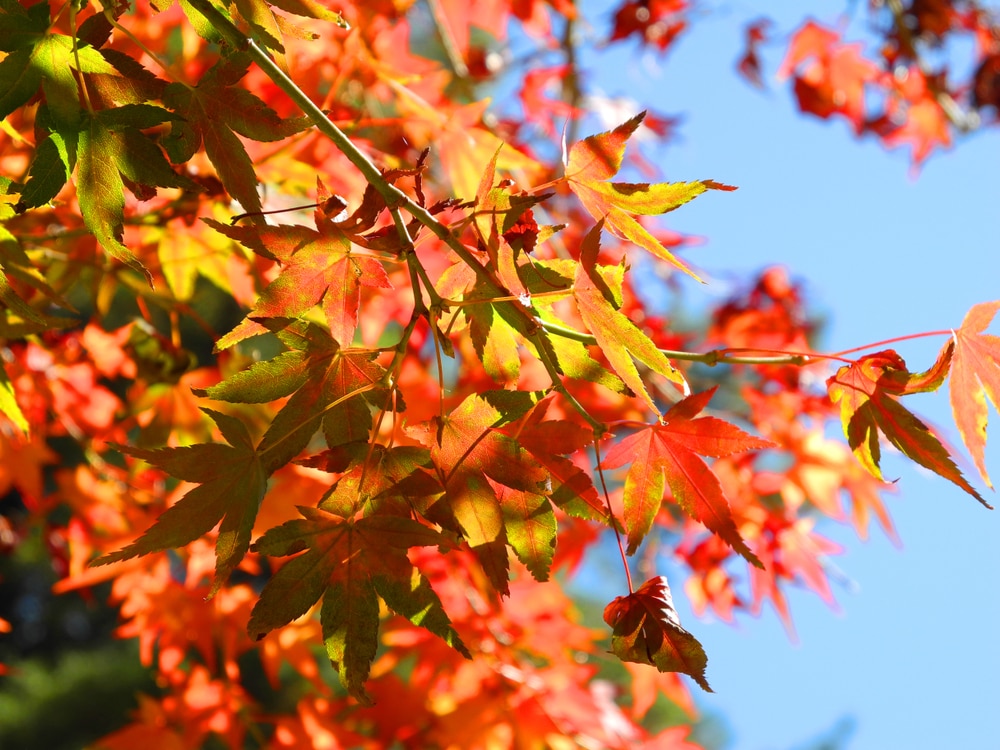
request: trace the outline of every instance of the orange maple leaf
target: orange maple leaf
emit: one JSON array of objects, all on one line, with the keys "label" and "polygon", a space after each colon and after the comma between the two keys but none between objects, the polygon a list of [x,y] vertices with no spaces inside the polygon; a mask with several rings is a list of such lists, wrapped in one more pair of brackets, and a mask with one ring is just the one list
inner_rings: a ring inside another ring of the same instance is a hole
[{"label": "orange maple leaf", "polygon": [[633,215],[657,215],[671,211],[710,189],[731,191],[737,188],[708,180],[673,183],[629,183],[609,181],[621,168],[627,141],[642,122],[646,114],[642,112],[613,130],[588,137],[570,147],[565,167],[567,182],[589,213],[597,220],[603,219],[608,230],[621,239],[628,240],[644,248],[657,257],[668,262],[698,280],[702,280],[635,219]]},{"label": "orange maple leaf", "polygon": [[955,349],[953,358],[950,385],[950,398],[956,423],[962,438],[986,484],[992,489],[993,485],[986,470],[984,456],[988,415],[986,397],[991,401],[995,409],[1000,410],[1000,337],[982,333],[991,322],[1000,307],[1000,300],[976,305],[968,312],[960,328],[954,332]]},{"label": "orange maple leaf", "polygon": [[952,142],[949,121],[926,77],[916,66],[910,66],[903,77],[893,77],[895,97],[888,103],[887,114],[892,121],[903,123],[892,129],[882,139],[887,148],[894,148],[901,145],[910,144],[913,164],[919,166],[935,148],[949,148]]},{"label": "orange maple leaf", "polygon": [[932,369],[926,373],[910,374],[903,359],[892,349],[865,356],[851,365],[842,367],[827,382],[831,401],[840,404],[842,425],[850,447],[863,466],[875,477],[881,479],[879,431],[908,458],[954,483],[985,505],[991,507],[963,476],[948,451],[927,425],[900,404],[894,396],[935,389],[943,382],[952,354],[952,345],[949,341]]}]

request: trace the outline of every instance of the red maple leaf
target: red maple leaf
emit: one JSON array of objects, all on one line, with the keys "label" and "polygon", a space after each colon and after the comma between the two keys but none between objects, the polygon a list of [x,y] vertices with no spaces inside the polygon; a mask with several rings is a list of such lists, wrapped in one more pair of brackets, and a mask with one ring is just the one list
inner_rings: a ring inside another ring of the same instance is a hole
[{"label": "red maple leaf", "polygon": [[628,552],[632,555],[650,528],[662,502],[666,482],[674,499],[688,515],[699,521],[754,565],[760,566],[760,562],[741,537],[734,523],[730,507],[717,477],[699,455],[718,457],[775,446],[771,442],[748,434],[734,425],[714,417],[693,418],[705,408],[715,392],[715,388],[681,400],[665,414],[661,423],[648,426],[622,439],[608,453],[601,465],[603,469],[612,469],[631,463],[624,488],[624,523],[628,538]]},{"label": "red maple leaf", "polygon": [[206,218],[211,226],[227,236],[240,242],[260,255],[280,261],[285,265],[278,277],[262,292],[254,309],[241,324],[217,343],[220,350],[253,335],[265,333],[269,330],[256,319],[263,318],[293,318],[321,302],[333,338],[343,347],[351,346],[357,328],[361,286],[388,288],[392,286],[380,261],[353,248],[350,238],[331,221],[318,219],[319,229],[296,225],[267,226],[263,225],[230,227]]},{"label": "red maple leaf", "polygon": [[669,585],[664,575],[646,581],[636,592],[624,597],[618,597],[606,606],[604,613],[605,622],[613,628],[612,650],[622,661],[653,665],[661,672],[680,672],[690,675],[706,692],[713,692],[704,676],[707,658],[701,644],[680,625],[679,618],[673,604]]},{"label": "red maple leaf", "polygon": [[866,121],[865,88],[879,79],[881,72],[877,65],[861,56],[861,44],[842,44],[838,33],[810,21],[794,35],[785,59],[779,69],[778,75],[781,79],[796,71],[794,86],[800,109],[823,119],[839,113],[850,121],[858,134],[862,133]]}]

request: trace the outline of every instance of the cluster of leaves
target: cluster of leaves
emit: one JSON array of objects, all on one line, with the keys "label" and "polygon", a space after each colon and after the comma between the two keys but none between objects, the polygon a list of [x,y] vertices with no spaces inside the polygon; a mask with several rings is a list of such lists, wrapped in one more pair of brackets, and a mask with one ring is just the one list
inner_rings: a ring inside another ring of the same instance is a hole
[{"label": "cluster of leaves", "polygon": [[[859,42],[845,42],[843,30],[809,20],[792,35],[778,77],[791,77],[799,110],[823,119],[840,116],[849,122],[856,136],[872,136],[888,148],[910,146],[913,162],[919,166],[935,149],[950,148],[955,132],[970,132],[985,123],[995,124],[1000,114],[1000,21],[995,9],[978,2],[942,0],[890,0],[868,3],[867,23],[875,32],[874,52]],[[747,28],[747,48],[739,64],[740,71],[757,85],[763,86],[759,48],[767,43],[772,24],[764,18]],[[961,49],[963,60],[956,62]]]},{"label": "cluster of leaves", "polygon": [[[695,606],[727,619],[769,601],[790,625],[785,589],[800,582],[831,598],[822,557],[835,550],[813,527],[818,516],[845,519],[844,498],[862,535],[873,514],[892,533],[881,497],[880,434],[907,456],[985,502],[937,437],[900,399],[949,384],[958,428],[985,482],[986,399],[1000,401],[1000,339],[985,333],[1000,303],[976,306],[927,372],[912,372],[891,349],[855,358],[817,353],[799,290],[776,268],[716,311],[706,335],[684,334],[644,310],[628,270],[641,252],[680,275],[698,276],[648,221],[708,192],[734,189],[714,180],[640,184],[617,179],[644,114],[567,146],[562,164],[539,156],[556,137],[551,112],[576,120],[582,90],[572,36],[581,12],[570,2],[427,3],[346,3],[337,13],[312,0],[116,4],[100,8],[0,0],[0,264],[3,491],[18,493],[26,511],[5,539],[45,528],[65,573],[59,592],[106,583],[123,619],[120,636],[139,638],[143,662],[157,668],[164,695],[143,698],[132,723],[99,743],[109,749],[151,742],[197,748],[212,734],[234,747],[366,746],[685,746],[685,726],[651,733],[640,723],[660,694],[693,712],[680,672],[708,690],[705,652],[678,619],[664,576],[633,587],[626,556],[671,553],[691,572],[683,587]],[[611,668],[606,633],[583,626],[562,586],[587,551],[611,535],[619,536],[628,590],[605,608],[611,650],[633,677],[629,694],[609,697],[594,680]],[[479,90],[505,71],[489,62],[514,26],[569,62],[523,76],[524,123],[492,117]],[[842,55],[814,24],[794,38],[788,71],[819,55],[795,91],[813,87],[811,110],[860,117],[854,79],[829,68]],[[623,3],[607,39],[641,38],[665,50],[686,28],[687,3]],[[243,685],[247,657],[256,658],[273,687],[295,684],[301,698],[273,711]],[[989,29],[986,14],[971,6],[947,26]],[[917,35],[908,22],[896,58],[915,61]],[[537,107],[552,82],[562,85],[559,109]],[[825,437],[826,425],[840,416],[849,447]],[[298,223],[269,213],[309,202]],[[721,384],[692,362],[731,367]],[[748,594],[733,562],[747,561]]]}]

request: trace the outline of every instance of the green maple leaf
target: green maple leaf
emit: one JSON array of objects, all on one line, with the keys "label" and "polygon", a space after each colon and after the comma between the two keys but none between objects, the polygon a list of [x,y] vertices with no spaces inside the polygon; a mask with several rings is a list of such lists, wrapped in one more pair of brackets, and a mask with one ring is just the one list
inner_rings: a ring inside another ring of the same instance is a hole
[{"label": "green maple leaf", "polygon": [[633,393],[642,397],[654,411],[658,411],[643,382],[633,360],[639,361],[676,384],[683,390],[687,387],[682,374],[672,366],[667,358],[643,332],[627,317],[618,310],[621,304],[621,286],[625,266],[597,268],[596,262],[599,251],[599,240],[603,222],[599,222],[588,234],[582,243],[580,264],[577,269],[573,292],[580,314],[615,372]]},{"label": "green maple leaf", "polygon": [[524,329],[522,320],[514,314],[509,301],[493,302],[495,298],[502,294],[494,285],[479,282],[464,297],[464,301],[471,304],[463,305],[463,312],[469,320],[469,334],[475,350],[487,374],[497,383],[516,383],[520,372],[520,358],[519,349],[523,339],[518,333],[518,328]]},{"label": "green maple leaf", "polygon": [[38,2],[27,10],[14,3],[4,5],[0,11],[0,50],[8,53],[0,63],[0,117],[6,117],[29,101],[42,88],[47,108],[57,122],[65,126],[75,125],[82,111],[79,99],[77,73],[115,73],[114,68],[91,46],[64,34],[50,33],[49,5]]},{"label": "green maple leaf", "polygon": [[0,116],[4,117],[25,104],[41,88],[44,98],[37,121],[40,131],[52,131],[39,141],[17,209],[22,211],[46,204],[62,189],[75,167],[79,200],[84,222],[106,251],[132,267],[146,273],[130,250],[122,242],[125,185],[140,199],[152,198],[155,186],[197,188],[196,184],[174,173],[157,145],[140,131],[176,118],[164,109],[144,104],[132,104],[85,113],[79,100],[77,75],[118,77],[118,71],[104,56],[90,45],[65,35],[48,33],[48,7],[40,3],[25,11],[12,6],[0,14],[0,43],[9,54],[0,62]]},{"label": "green maple leaf", "polygon": [[203,409],[216,423],[229,444],[209,443],[177,448],[145,449],[122,447],[123,452],[146,461],[162,469],[175,478],[200,484],[163,513],[149,529],[133,543],[118,551],[98,558],[93,564],[102,565],[156,552],[184,546],[208,532],[221,521],[216,546],[216,573],[210,595],[216,593],[245,555],[249,547],[253,525],[267,486],[267,474],[245,424],[236,418],[208,409]]},{"label": "green maple leaf", "polygon": [[[264,403],[291,395],[287,403],[280,409],[260,442],[259,449],[268,472],[272,472],[292,459],[303,450],[316,430],[322,428],[328,446],[333,447],[359,441],[367,441],[373,425],[372,409],[386,407],[390,394],[386,381],[386,372],[375,360],[378,352],[342,349],[325,329],[313,323],[296,322],[278,331],[277,336],[290,349],[270,360],[259,362],[211,388],[196,391],[197,395],[235,403]],[[398,397],[394,407],[400,412],[405,406]]]},{"label": "green maple leaf", "polygon": [[379,625],[379,597],[395,612],[435,634],[465,656],[470,656],[426,578],[410,562],[405,552],[409,547],[446,545],[448,540],[436,531],[412,519],[391,515],[373,515],[356,519],[337,514],[336,503],[315,508],[299,507],[304,517],[271,529],[253,544],[254,551],[269,556],[298,555],[282,566],[265,586],[248,622],[249,636],[259,639],[305,613],[322,597],[321,622],[327,652],[349,693],[364,704],[371,704],[364,687],[377,648]]},{"label": "green maple leaf", "polygon": [[[571,259],[534,259],[532,264],[522,270],[530,295],[548,294],[547,296],[532,296],[532,308],[540,320],[566,327],[566,323],[557,316],[553,309],[560,297],[551,295],[553,291],[566,290],[567,296],[572,294],[573,280],[579,264]],[[616,393],[627,393],[628,389],[621,379],[594,359],[586,345],[579,340],[559,335],[546,335],[546,339],[552,350],[560,372],[568,377],[599,384]]]},{"label": "green maple leaf", "polygon": [[75,133],[71,133],[69,140],[60,132],[51,132],[37,145],[29,171],[28,177],[22,190],[19,205],[20,210],[45,205],[55,197],[67,182],[75,165],[77,143]]},{"label": "green maple leaf", "polygon": [[731,190],[736,188],[708,180],[680,183],[625,183],[608,181],[621,169],[626,143],[645,117],[644,111],[613,130],[588,137],[574,144],[569,151],[566,166],[566,178],[570,187],[593,217],[604,222],[608,229],[617,237],[631,241],[700,281],[696,275],[635,219],[632,215],[656,215],[671,211],[710,189]]},{"label": "green maple leaf", "polygon": [[237,134],[253,140],[267,142],[280,140],[303,129],[306,123],[301,119],[284,120],[254,94],[235,85],[246,73],[251,60],[248,55],[240,53],[224,58],[206,72],[195,88],[175,82],[167,85],[163,94],[164,104],[184,117],[172,123],[170,134],[164,140],[164,147],[174,163],[186,162],[203,146],[227,192],[240,203],[246,212],[262,211],[254,166]]},{"label": "green maple leaf", "polygon": [[97,112],[85,118],[83,128],[78,132],[76,181],[81,212],[85,224],[107,252],[133,268],[150,276],[122,241],[124,230],[125,186],[141,200],[153,197],[156,186],[199,189],[192,181],[174,172],[158,146],[141,131],[174,119],[174,115],[161,108],[144,104],[135,104]]}]

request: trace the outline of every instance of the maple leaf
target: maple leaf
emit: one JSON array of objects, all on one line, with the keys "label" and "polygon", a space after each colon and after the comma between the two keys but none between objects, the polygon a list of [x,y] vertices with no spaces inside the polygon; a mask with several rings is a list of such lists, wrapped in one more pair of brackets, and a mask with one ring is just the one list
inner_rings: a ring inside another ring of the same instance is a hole
[{"label": "maple leaf", "polygon": [[99,557],[92,565],[103,565],[151,553],[185,546],[209,531],[221,521],[216,546],[216,574],[210,594],[215,594],[242,559],[249,547],[254,520],[266,490],[267,475],[245,424],[238,419],[203,407],[230,444],[208,443],[185,447],[150,450],[122,446],[120,450],[160,468],[177,479],[199,483],[159,517],[153,526],[135,541],[119,551]]},{"label": "maple leaf", "polygon": [[606,506],[598,494],[589,474],[564,456],[581,451],[593,442],[594,436],[590,429],[566,420],[542,420],[551,398],[543,401],[524,420],[504,430],[510,434],[549,472],[552,487],[550,498],[555,505],[571,515],[592,520],[609,521]]},{"label": "maple leaf", "polygon": [[77,189],[81,213],[85,224],[107,252],[151,279],[130,249],[123,244],[124,228],[125,186],[141,201],[155,196],[155,187],[185,188],[197,191],[199,187],[191,180],[174,172],[160,148],[141,131],[177,119],[176,115],[160,107],[144,104],[129,104],[79,116],[80,123],[59,128],[40,143],[16,210],[22,211],[45,204],[57,194],[75,166]]},{"label": "maple leaf", "polygon": [[[562,289],[571,292],[573,285],[573,279],[579,264],[570,259],[553,259],[543,260],[535,259],[530,266],[522,268],[523,276],[532,296],[532,309],[540,320],[562,326],[567,325],[555,313],[553,308],[558,298],[550,293]],[[628,393],[628,388],[619,377],[594,359],[586,345],[578,340],[559,335],[543,335],[544,341],[549,345],[560,372],[568,377],[599,384],[616,393]]]},{"label": "maple leaf", "polygon": [[950,380],[950,399],[956,424],[960,434],[987,486],[993,486],[986,470],[984,455],[988,414],[986,399],[991,401],[995,409],[1000,409],[1000,337],[983,333],[1000,308],[1000,300],[976,305],[968,312],[960,328],[954,332],[954,351]]},{"label": "maple leaf", "polygon": [[281,225],[227,226],[210,219],[204,219],[210,226],[263,256],[281,261],[285,266],[278,277],[263,290],[254,308],[245,321],[218,342],[218,348],[225,348],[245,338],[268,331],[259,318],[292,318],[300,315],[321,302],[333,338],[343,347],[351,346],[357,328],[361,286],[388,288],[391,284],[382,265],[376,258],[352,252],[351,240],[331,222],[321,221],[319,230],[299,225]]},{"label": "maple leaf", "polygon": [[[372,408],[383,408],[389,396],[388,387],[383,383],[386,372],[375,360],[379,352],[342,349],[325,329],[314,323],[297,322],[277,330],[277,337],[290,349],[269,360],[259,362],[212,387],[194,393],[233,403],[264,403],[291,395],[291,399],[278,411],[257,447],[268,472],[272,472],[292,459],[305,448],[313,434],[321,427],[329,447],[367,439],[372,428]],[[403,411],[403,399],[396,397],[395,409]]]},{"label": "maple leaf", "polygon": [[445,493],[424,511],[429,519],[461,533],[477,556],[495,589],[505,596],[508,592],[508,545],[541,581],[547,577],[554,547],[555,525],[547,498],[537,498],[548,488],[548,473],[515,440],[494,429],[525,414],[538,397],[527,392],[491,392],[494,403],[482,396],[472,394],[435,426],[427,425],[412,428],[410,433],[430,446],[431,455]]},{"label": "maple leaf", "polygon": [[599,268],[596,264],[603,221],[599,222],[588,234],[582,243],[580,263],[577,269],[573,292],[580,314],[616,373],[632,392],[642,397],[654,411],[659,411],[646,389],[633,361],[634,358],[670,380],[686,392],[687,385],[682,374],[672,366],[667,358],[643,332],[626,316],[619,311],[622,301],[621,287],[624,274],[624,266]]},{"label": "maple leaf", "polygon": [[590,214],[597,220],[603,220],[608,229],[616,236],[643,247],[657,257],[668,262],[697,280],[702,280],[673,254],[632,216],[664,214],[688,202],[709,189],[732,190],[736,188],[708,180],[680,183],[628,183],[607,181],[620,170],[627,141],[641,123],[646,113],[642,112],[613,130],[588,137],[576,143],[570,148],[565,168],[568,184]]},{"label": "maple leaf", "polygon": [[348,692],[362,703],[371,704],[364,687],[377,648],[379,624],[379,597],[395,612],[435,634],[469,659],[470,655],[446,615],[438,597],[423,574],[407,559],[406,550],[414,546],[432,546],[448,543],[440,533],[409,518],[389,515],[374,515],[357,519],[343,517],[321,504],[319,508],[299,507],[303,517],[270,529],[252,545],[255,552],[270,556],[298,555],[280,568],[265,586],[247,624],[248,634],[257,640],[306,613],[322,597],[320,617],[327,652]]},{"label": "maple leaf", "polygon": [[149,276],[122,241],[124,229],[124,188],[126,184],[138,199],[153,198],[152,186],[198,188],[192,181],[175,173],[156,144],[142,133],[141,129],[149,128],[177,118],[158,106],[135,104],[98,112],[88,118],[84,129],[79,134],[77,172],[77,187],[81,212],[87,226],[107,252]]},{"label": "maple leaf", "polygon": [[904,76],[893,76],[894,95],[887,104],[886,115],[891,125],[882,137],[883,142],[888,149],[907,144],[911,145],[912,161],[917,166],[936,148],[949,148],[952,142],[950,119],[937,99],[928,77],[916,66],[910,66]]},{"label": "maple leaf", "polygon": [[497,382],[505,384],[516,382],[521,368],[520,349],[523,345],[537,357],[555,363],[560,371],[572,377],[577,377],[603,369],[590,358],[594,370],[587,370],[579,360],[567,355],[567,347],[561,345],[560,337],[550,336],[543,331],[529,329],[530,317],[524,314],[526,305],[535,312],[530,299],[532,291],[552,291],[552,282],[568,287],[568,278],[552,275],[557,282],[539,276],[530,265],[517,267],[517,271],[523,270],[528,293],[517,301],[509,300],[510,292],[487,279],[479,279],[466,264],[459,264],[448,269],[437,283],[438,293],[447,298],[462,296],[464,303],[461,311],[468,321],[470,338],[486,373]]},{"label": "maple leaf", "polygon": [[519,350],[520,341],[518,329],[524,330],[523,318],[513,310],[509,301],[494,302],[496,298],[502,296],[503,292],[492,284],[477,281],[473,288],[463,295],[464,302],[463,312],[469,321],[469,336],[486,373],[498,383],[517,383],[521,364]]},{"label": "maple leaf", "polygon": [[496,165],[502,146],[497,151],[487,166],[477,192],[474,224],[482,244],[489,256],[492,266],[497,269],[498,277],[510,294],[517,296],[525,295],[527,290],[518,273],[517,253],[505,236],[526,212],[529,216],[531,207],[551,196],[551,194],[531,195],[515,195],[510,193],[510,181],[501,181],[498,185],[494,185]]},{"label": "maple leaf", "polygon": [[258,141],[267,142],[280,140],[303,129],[306,124],[302,119],[284,120],[253,93],[234,85],[247,73],[251,58],[246,53],[237,53],[222,59],[207,71],[195,88],[178,82],[166,86],[162,97],[165,105],[184,115],[183,119],[172,123],[170,133],[162,143],[174,163],[185,163],[203,146],[227,192],[240,203],[246,212],[261,212],[255,168],[237,134]]},{"label": "maple leaf", "polygon": [[624,487],[624,523],[628,538],[628,553],[633,554],[651,527],[662,501],[666,482],[674,499],[688,515],[699,521],[755,566],[760,567],[761,563],[740,536],[718,478],[698,454],[714,457],[726,456],[746,451],[775,447],[772,442],[749,435],[734,425],[714,417],[694,417],[706,407],[716,388],[684,398],[663,416],[661,423],[648,426],[616,443],[602,461],[601,468],[612,469],[631,463]]},{"label": "maple leaf", "polygon": [[609,42],[625,39],[633,35],[639,36],[644,43],[657,46],[663,53],[688,26],[684,13],[690,9],[686,0],[634,0],[622,4],[617,10],[614,19],[614,28]]},{"label": "maple leaf", "polygon": [[679,672],[689,675],[707,692],[713,692],[704,675],[708,658],[698,640],[681,626],[666,577],[658,576],[647,581],[633,593],[623,597],[618,597],[605,607],[604,621],[613,628],[611,651],[623,661],[652,665],[660,672]]},{"label": "maple leaf", "polygon": [[907,371],[905,361],[893,350],[884,350],[864,357],[850,365],[842,367],[827,382],[829,395],[833,403],[840,405],[842,425],[849,445],[861,464],[876,478],[881,479],[879,431],[898,449],[910,459],[959,486],[986,506],[991,508],[964,477],[944,446],[927,425],[905,408],[893,395],[901,395],[935,388],[942,382],[952,355],[950,343],[928,373],[914,376]]},{"label": "maple leaf", "polygon": [[114,74],[115,70],[94,47],[65,34],[47,33],[53,23],[50,19],[50,6],[38,2],[29,8],[19,7],[17,3],[4,3],[0,18],[0,50],[8,53],[0,63],[0,111],[0,118],[4,118],[27,103],[37,92],[40,86],[45,96],[45,107],[54,120],[61,126],[74,125],[81,112],[79,92],[76,77],[77,73],[98,74]]},{"label": "maple leaf", "polygon": [[804,65],[803,73],[795,76],[794,88],[800,109],[825,120],[834,114],[841,114],[853,124],[856,134],[863,132],[866,122],[865,87],[877,81],[881,74],[878,65],[862,57],[860,44],[842,44],[838,33],[810,21],[797,31],[790,44],[788,52],[778,72],[778,77],[783,78]]}]

